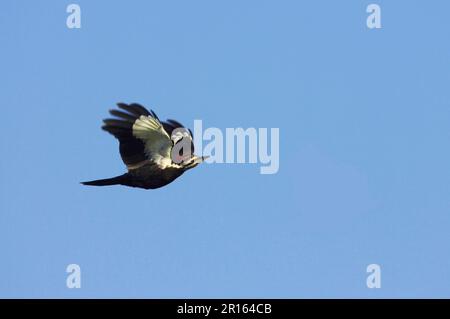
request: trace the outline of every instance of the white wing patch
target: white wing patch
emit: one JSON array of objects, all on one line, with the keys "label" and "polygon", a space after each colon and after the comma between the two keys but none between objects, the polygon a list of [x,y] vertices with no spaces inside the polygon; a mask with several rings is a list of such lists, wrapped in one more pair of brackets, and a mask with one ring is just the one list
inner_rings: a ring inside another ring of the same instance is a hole
[{"label": "white wing patch", "polygon": [[135,122],[133,126],[133,136],[142,140],[145,144],[145,152],[149,159],[162,168],[174,165],[171,158],[171,151],[173,143],[167,132],[164,129],[159,120],[151,116],[147,116],[141,115]]}]

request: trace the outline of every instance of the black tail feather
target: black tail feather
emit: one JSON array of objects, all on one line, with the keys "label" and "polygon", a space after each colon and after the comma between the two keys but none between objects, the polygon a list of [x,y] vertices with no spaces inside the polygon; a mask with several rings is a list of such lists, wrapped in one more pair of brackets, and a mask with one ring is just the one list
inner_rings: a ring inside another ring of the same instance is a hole
[{"label": "black tail feather", "polygon": [[128,174],[124,174],[119,176],[111,178],[96,180],[84,182],[81,182],[81,184],[91,186],[101,186],[120,185],[128,185],[129,179],[129,178]]}]

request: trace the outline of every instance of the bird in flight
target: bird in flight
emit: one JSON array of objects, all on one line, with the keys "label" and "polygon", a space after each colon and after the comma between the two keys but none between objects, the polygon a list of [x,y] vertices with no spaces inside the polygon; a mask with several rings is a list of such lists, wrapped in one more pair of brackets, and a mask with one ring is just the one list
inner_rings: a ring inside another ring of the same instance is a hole
[{"label": "bird in flight", "polygon": [[99,186],[122,185],[147,189],[155,189],[169,184],[186,171],[195,167],[207,158],[194,155],[194,146],[191,131],[175,120],[160,121],[155,113],[136,103],[130,104],[118,103],[119,110],[110,110],[110,114],[116,118],[105,119],[102,128],[119,140],[119,149],[121,157],[128,170],[125,174],[111,178],[82,182],[85,185]]}]

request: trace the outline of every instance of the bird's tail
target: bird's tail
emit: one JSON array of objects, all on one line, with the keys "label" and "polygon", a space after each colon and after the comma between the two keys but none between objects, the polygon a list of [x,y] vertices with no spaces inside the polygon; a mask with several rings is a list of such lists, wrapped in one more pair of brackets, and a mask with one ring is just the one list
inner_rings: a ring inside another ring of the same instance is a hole
[{"label": "bird's tail", "polygon": [[84,185],[95,186],[101,186],[120,185],[127,185],[128,179],[128,174],[122,174],[124,175],[117,176],[112,178],[102,179],[84,182],[80,183]]}]

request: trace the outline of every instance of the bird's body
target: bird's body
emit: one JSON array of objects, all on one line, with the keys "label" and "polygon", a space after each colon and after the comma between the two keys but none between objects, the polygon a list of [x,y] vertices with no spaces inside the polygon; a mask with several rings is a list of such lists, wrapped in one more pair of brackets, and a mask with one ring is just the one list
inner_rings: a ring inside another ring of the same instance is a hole
[{"label": "bird's body", "polygon": [[196,166],[204,160],[204,158],[193,155],[193,145],[191,132],[183,127],[179,122],[172,120],[161,122],[153,111],[149,111],[139,104],[127,104],[119,103],[118,105],[122,110],[113,110],[109,112],[117,118],[113,119],[106,119],[102,128],[116,137],[119,141],[119,147],[122,160],[127,166],[128,172],[116,177],[86,182],[81,184],[97,186],[122,185],[147,189],[155,189],[169,184],[187,170]]}]

